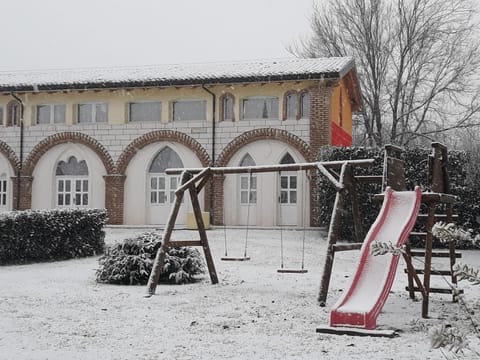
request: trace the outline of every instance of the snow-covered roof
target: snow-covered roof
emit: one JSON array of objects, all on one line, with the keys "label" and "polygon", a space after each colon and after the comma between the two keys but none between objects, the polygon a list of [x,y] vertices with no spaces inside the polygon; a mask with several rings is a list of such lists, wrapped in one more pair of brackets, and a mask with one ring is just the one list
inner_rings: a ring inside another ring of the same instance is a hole
[{"label": "snow-covered roof", "polygon": [[4,71],[0,73],[0,91],[26,91],[74,89],[112,88],[150,86],[170,86],[246,82],[280,81],[295,80],[318,79],[324,78],[329,79],[341,78],[355,66],[352,57],[333,57],[331,58],[301,59],[291,59],[221,63],[187,64],[158,65],[135,67],[119,67],[75,69],[45,70],[10,72]]}]

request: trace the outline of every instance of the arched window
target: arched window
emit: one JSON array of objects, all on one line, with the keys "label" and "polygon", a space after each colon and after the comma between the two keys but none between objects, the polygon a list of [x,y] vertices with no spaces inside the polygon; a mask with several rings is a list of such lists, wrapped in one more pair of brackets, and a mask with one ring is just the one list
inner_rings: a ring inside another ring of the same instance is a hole
[{"label": "arched window", "polygon": [[[297,178],[297,174],[290,172],[286,172],[284,173],[280,173],[280,204],[297,204],[297,193],[298,189]],[[280,160],[280,164],[293,164],[296,162],[288,151]]]},{"label": "arched window", "polygon": [[220,121],[235,121],[234,114],[234,99],[233,95],[227,93],[223,95],[222,95],[220,99]]},{"label": "arched window", "polygon": [[7,105],[7,113],[6,126],[17,126],[20,124],[20,120],[22,116],[22,108],[21,103],[17,100],[11,100]]},{"label": "arched window", "polygon": [[298,96],[296,92],[294,91],[290,91],[285,94],[284,101],[284,119],[297,119],[298,117]]},{"label": "arched window", "polygon": [[62,207],[84,207],[89,205],[89,181],[88,176],[89,174],[88,167],[85,160],[78,161],[75,156],[70,156],[67,161],[59,161],[56,168],[57,201],[57,206]]},{"label": "arched window", "polygon": [[158,205],[174,203],[175,197],[175,192],[180,182],[180,176],[176,175],[169,175],[165,174],[165,170],[169,168],[183,168],[184,166],[182,161],[178,154],[174,150],[167,146],[157,153],[157,154],[153,159],[149,169],[149,181],[150,203]]},{"label": "arched window", "polygon": [[0,209],[5,208],[6,208],[7,204],[7,176],[5,173],[1,173],[3,174],[0,174]]},{"label": "arched window", "polygon": [[[256,204],[257,196],[257,179],[256,175],[248,174],[240,174],[240,204]],[[256,164],[251,155],[247,153],[242,159],[239,165],[243,167],[255,166]]]},{"label": "arched window", "polygon": [[300,118],[303,119],[308,119],[310,116],[310,96],[308,92],[309,91],[305,91],[301,93],[300,98]]}]

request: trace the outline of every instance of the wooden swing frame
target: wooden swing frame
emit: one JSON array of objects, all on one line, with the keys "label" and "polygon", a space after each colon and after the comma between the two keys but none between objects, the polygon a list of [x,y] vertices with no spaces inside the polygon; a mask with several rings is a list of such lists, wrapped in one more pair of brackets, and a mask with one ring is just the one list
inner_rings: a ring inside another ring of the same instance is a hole
[{"label": "wooden swing frame", "polygon": [[[164,232],[161,246],[157,252],[147,286],[147,292],[146,297],[151,297],[155,293],[165,260],[167,250],[172,247],[189,246],[195,246],[202,247],[206,261],[211,283],[218,284],[218,278],[215,266],[209,245],[198,195],[204,187],[211,179],[214,174],[228,174],[251,173],[307,170],[313,169],[318,171],[329,179],[338,190],[343,188],[342,178],[337,178],[339,168],[343,174],[345,167],[362,166],[369,166],[373,163],[373,159],[357,160],[333,161],[289,164],[242,167],[215,167],[184,169],[167,169],[166,174],[178,174],[182,173],[181,183],[175,192],[176,198],[171,210]],[[200,239],[198,240],[178,240],[172,241],[171,236],[175,225],[185,192],[189,193]]]}]

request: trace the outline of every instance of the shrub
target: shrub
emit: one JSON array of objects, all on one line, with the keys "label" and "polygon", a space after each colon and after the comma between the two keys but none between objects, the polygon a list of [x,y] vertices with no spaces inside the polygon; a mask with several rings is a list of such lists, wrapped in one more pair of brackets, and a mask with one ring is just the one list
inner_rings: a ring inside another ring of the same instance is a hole
[{"label": "shrub", "polygon": [[91,256],[103,252],[105,234],[103,228],[106,221],[106,211],[102,209],[53,209],[49,210],[35,210],[6,212],[0,215],[0,265],[42,261],[62,260],[80,257]]},{"label": "shrub", "polygon": [[[450,192],[454,195],[458,196],[458,200],[454,207],[454,211],[458,214],[458,222],[461,226],[472,229],[474,233],[480,233],[480,182],[476,181],[480,175],[478,167],[471,155],[463,151],[449,150],[448,155],[448,170],[450,185]],[[323,147],[318,156],[319,161],[359,159],[374,158],[374,164],[366,168],[355,167],[355,175],[381,175],[383,171],[383,149],[353,147],[347,148]],[[431,154],[432,149],[415,149],[405,149],[404,154],[407,189],[412,189],[417,185],[421,186],[424,191],[429,191],[428,176],[428,155]],[[372,195],[381,191],[379,184],[362,184],[357,188],[360,210],[365,233],[378,215],[379,205],[372,201]],[[336,192],[334,188],[325,177],[319,176],[317,182],[319,193],[318,201],[320,221],[325,226],[329,224]],[[343,240],[354,239],[354,234],[350,201],[347,193],[346,210],[342,215],[343,224],[342,231],[340,235]]]},{"label": "shrub", "polygon": [[[143,285],[147,283],[157,251],[161,245],[161,234],[154,232],[146,232],[135,237],[126,239],[121,243],[108,247],[105,253],[99,260],[100,267],[96,272],[96,278],[97,282],[105,283],[131,285]],[[195,276],[204,272],[204,267],[200,252],[196,249],[185,247],[172,248],[167,251],[163,271],[160,278],[160,282],[180,284],[195,281]]]}]

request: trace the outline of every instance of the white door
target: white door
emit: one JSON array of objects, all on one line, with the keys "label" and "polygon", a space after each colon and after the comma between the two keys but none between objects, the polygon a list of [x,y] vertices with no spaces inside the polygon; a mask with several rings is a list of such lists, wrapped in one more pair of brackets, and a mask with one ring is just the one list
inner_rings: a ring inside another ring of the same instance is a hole
[{"label": "white door", "polygon": [[88,191],[89,184],[87,178],[66,178],[61,178],[57,177],[57,207],[87,207],[89,202]]},{"label": "white door", "polygon": [[256,225],[256,215],[257,193],[257,175],[243,174],[239,174],[239,200],[240,206],[239,217],[238,221],[239,225]]},{"label": "white door", "polygon": [[[149,201],[150,201],[149,224],[160,224],[164,225],[168,220],[171,209],[176,198],[175,191],[180,183],[180,177],[176,175],[168,175],[164,174],[150,174]],[[184,218],[185,212],[182,205],[178,214],[176,224],[183,224],[185,220]],[[184,194],[188,196],[188,192]]]},{"label": "white door", "polygon": [[299,188],[299,180],[296,172],[283,172],[279,174],[279,180],[278,211],[279,225],[283,225],[294,226],[298,225],[298,208],[299,204],[298,200]]}]

